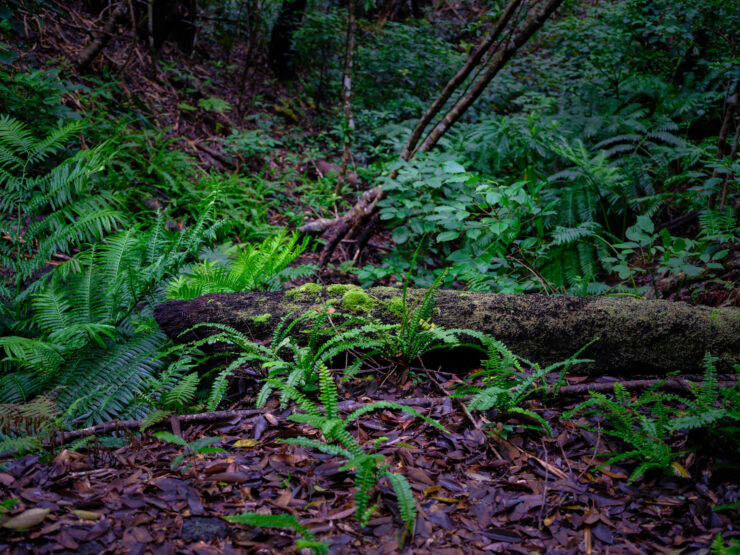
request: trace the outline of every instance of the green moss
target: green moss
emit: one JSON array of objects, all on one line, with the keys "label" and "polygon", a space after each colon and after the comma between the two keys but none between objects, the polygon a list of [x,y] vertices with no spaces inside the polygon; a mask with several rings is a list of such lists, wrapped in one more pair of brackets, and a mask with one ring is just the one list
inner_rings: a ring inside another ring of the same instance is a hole
[{"label": "green moss", "polygon": [[351,284],[332,284],[327,287],[327,293],[329,297],[341,297],[347,292],[351,290],[357,290],[361,289],[359,286]]},{"label": "green moss", "polygon": [[271,314],[267,313],[264,314],[251,316],[250,318],[254,324],[259,325],[267,323],[271,317]]},{"label": "green moss", "polygon": [[321,284],[315,283],[307,283],[303,285],[285,292],[285,296],[297,299],[308,297],[319,297],[323,289]]},{"label": "green moss", "polygon": [[361,289],[353,289],[344,293],[342,300],[343,307],[350,312],[370,312],[373,308],[376,301]]},{"label": "green moss", "polygon": [[384,303],[383,308],[389,313],[393,316],[402,319],[404,312],[404,306],[402,297],[393,297]]}]

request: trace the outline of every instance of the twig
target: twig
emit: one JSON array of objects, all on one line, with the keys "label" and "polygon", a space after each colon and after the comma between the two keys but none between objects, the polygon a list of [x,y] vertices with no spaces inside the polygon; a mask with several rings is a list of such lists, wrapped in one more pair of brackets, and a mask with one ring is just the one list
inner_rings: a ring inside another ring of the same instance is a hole
[{"label": "twig", "polygon": [[[586,383],[560,387],[559,394],[564,395],[576,395],[591,392],[613,392],[614,384],[618,383],[627,388],[637,389],[650,387],[660,383],[661,380],[655,379],[640,379],[638,380],[628,380],[624,381],[616,380],[612,382],[598,383]],[[684,379],[670,379],[661,384],[659,388],[685,393],[691,393],[695,384]],[[733,381],[721,381],[717,383],[719,387],[731,387],[737,382]]]},{"label": "twig", "polygon": [[[61,439],[63,443],[76,439],[92,435],[103,434],[125,429],[135,429],[141,426],[142,420],[125,420],[123,421],[113,421],[61,434],[57,439]],[[195,423],[210,422],[241,417],[246,417],[264,414],[269,409],[249,409],[243,410],[218,411],[183,415],[177,416],[177,420],[181,423]],[[166,420],[161,423],[166,424],[170,422]]]},{"label": "twig", "polygon": [[[542,493],[542,500],[538,516],[538,528],[542,530],[542,525],[543,517],[545,510],[546,501],[546,497],[548,490],[549,468],[549,464],[545,465],[545,470],[544,485]],[[544,454],[544,459],[547,463],[548,455],[547,448],[543,438],[542,443]]]}]

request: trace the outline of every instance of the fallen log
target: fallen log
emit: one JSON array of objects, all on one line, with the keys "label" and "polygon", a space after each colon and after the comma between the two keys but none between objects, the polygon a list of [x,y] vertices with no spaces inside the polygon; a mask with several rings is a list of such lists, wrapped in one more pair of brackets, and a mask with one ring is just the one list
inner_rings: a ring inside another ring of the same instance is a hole
[{"label": "fallen log", "polygon": [[[705,352],[717,357],[717,369],[722,372],[732,371],[733,365],[740,364],[740,308],[711,308],[661,300],[645,300],[628,297],[574,297],[531,295],[505,295],[447,290],[437,292],[432,324],[451,328],[468,328],[489,334],[506,344],[513,352],[533,362],[545,365],[565,359],[596,337],[600,338],[582,353],[581,358],[592,358],[593,364],[579,366],[578,371],[586,373],[610,373],[618,375],[665,374],[669,372],[701,373]],[[170,338],[182,343],[217,332],[206,327],[191,328],[202,323],[220,323],[234,327],[256,340],[268,340],[281,318],[326,306],[331,310],[333,323],[342,322],[341,312],[372,315],[385,323],[398,322],[402,309],[401,290],[381,287],[362,290],[354,286],[309,284],[287,291],[212,294],[186,301],[170,301],[156,307],[155,317],[159,325]],[[432,360],[424,359],[427,364],[454,364],[457,369],[469,369],[478,363],[481,354],[471,350],[442,354],[436,351]],[[408,306],[414,307],[424,295],[423,290],[408,289]]]}]

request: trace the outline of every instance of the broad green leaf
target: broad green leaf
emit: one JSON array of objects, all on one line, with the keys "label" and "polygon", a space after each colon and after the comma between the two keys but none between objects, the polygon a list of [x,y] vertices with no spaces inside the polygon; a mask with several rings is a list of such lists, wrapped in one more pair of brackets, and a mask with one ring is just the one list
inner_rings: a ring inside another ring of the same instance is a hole
[{"label": "broad green leaf", "polygon": [[409,229],[405,226],[400,226],[395,228],[393,232],[392,237],[393,241],[397,244],[401,244],[405,243],[408,239],[410,235]]},{"label": "broad green leaf", "polygon": [[458,238],[460,233],[456,231],[446,231],[437,235],[437,241],[441,242],[450,241]]}]

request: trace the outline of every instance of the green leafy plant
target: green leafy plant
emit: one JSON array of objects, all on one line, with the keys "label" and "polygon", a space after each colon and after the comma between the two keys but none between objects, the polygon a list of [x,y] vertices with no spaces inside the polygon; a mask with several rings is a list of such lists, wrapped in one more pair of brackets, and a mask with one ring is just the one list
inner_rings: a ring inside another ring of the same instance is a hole
[{"label": "green leafy plant", "polygon": [[31,318],[24,328],[19,326],[19,335],[0,337],[0,345],[6,357],[2,362],[10,369],[0,379],[0,401],[14,403],[28,401],[38,394],[58,389],[55,399],[63,413],[74,407],[72,418],[91,423],[122,415],[143,416],[147,411],[145,404],[134,402],[145,382],[163,368],[165,362],[157,355],[165,349],[166,339],[154,322],[151,313],[153,306],[165,299],[160,286],[162,281],[178,273],[187,260],[194,256],[203,240],[212,231],[207,210],[192,229],[177,234],[167,232],[160,218],[149,231],[134,228],[107,238],[104,243],[84,252],[57,268],[49,284],[33,297]]},{"label": "green leafy plant", "polygon": [[[307,240],[299,241],[297,233],[289,237],[283,232],[256,245],[249,244],[235,255],[228,266],[206,260],[194,266],[187,275],[179,277],[168,285],[169,298],[180,299],[191,299],[209,293],[254,290],[274,290],[279,284],[283,270],[307,248]],[[309,273],[313,269],[305,268]]]},{"label": "green leafy plant", "polygon": [[183,452],[174,458],[170,466],[173,471],[176,468],[183,462],[186,457],[190,457],[190,461],[181,469],[181,473],[186,473],[197,462],[197,455],[201,454],[226,452],[225,449],[210,446],[222,440],[218,437],[204,437],[192,442],[188,442],[181,437],[171,433],[162,431],[154,433],[153,436],[163,441],[183,447]]},{"label": "green leafy plant", "polygon": [[[740,435],[740,380],[729,387],[719,387],[716,377],[716,369],[714,363],[718,360],[707,353],[704,360],[705,371],[702,383],[695,387],[693,391],[693,398],[686,400],[686,408],[680,412],[678,416],[670,421],[668,427],[669,431],[688,430],[703,430],[733,448],[739,448],[736,440]],[[736,366],[736,372],[740,373],[740,366]]]},{"label": "green leafy plant", "polygon": [[0,405],[0,452],[12,451],[21,455],[28,452],[36,452],[41,451],[44,440],[48,440],[53,433],[59,428],[60,420],[60,411],[52,396],[39,396],[29,402],[21,404],[9,403]]},{"label": "green leafy plant", "polygon": [[377,510],[377,506],[371,506],[370,492],[379,479],[386,477],[394,490],[399,506],[399,510],[407,531],[413,531],[416,515],[415,501],[408,482],[402,475],[391,472],[380,454],[368,454],[350,433],[347,427],[364,415],[375,410],[394,409],[424,420],[441,431],[446,432],[445,428],[434,420],[424,416],[411,407],[392,402],[382,401],[365,405],[343,418],[339,415],[337,386],[329,370],[323,365],[319,370],[319,392],[318,403],[312,401],[303,393],[297,389],[277,380],[267,380],[273,387],[281,391],[304,412],[291,414],[287,419],[317,428],[323,433],[324,441],[304,437],[290,438],[282,441],[286,443],[316,449],[324,453],[344,456],[348,461],[342,468],[346,470],[355,469],[355,503],[357,520],[363,528],[373,513]]},{"label": "green leafy plant", "polygon": [[433,315],[436,294],[443,284],[447,272],[443,272],[415,303],[410,302],[408,294],[409,275],[405,279],[399,306],[390,308],[396,310],[400,317],[400,324],[388,331],[379,328],[380,336],[384,343],[381,350],[382,354],[386,357],[407,366],[413,361],[424,354],[434,350],[455,347],[458,343],[457,330],[449,330],[430,322]]},{"label": "green leafy plant", "polygon": [[[269,346],[256,343],[234,328],[219,324],[199,324],[195,328],[204,327],[220,330],[216,333],[193,343],[195,347],[206,344],[224,344],[232,346],[238,350],[234,359],[218,376],[228,376],[237,368],[245,364],[258,364],[267,371],[267,378],[257,397],[257,406],[263,406],[274,389],[271,380],[279,380],[291,387],[300,387],[305,390],[315,390],[321,368],[340,354],[351,351],[359,353],[343,372],[344,380],[353,376],[367,358],[380,349],[384,342],[373,335],[393,327],[364,322],[360,319],[351,317],[343,323],[341,329],[335,329],[328,340],[326,326],[329,311],[309,311],[295,318],[289,315],[281,319],[276,326]],[[294,333],[302,324],[311,323],[306,344],[299,344]],[[283,402],[288,398],[283,396]]]},{"label": "green leafy plant", "polygon": [[81,117],[63,102],[64,95],[80,90],[87,90],[83,86],[73,84],[61,78],[59,69],[28,69],[13,73],[6,71],[0,71],[0,113],[7,114],[18,120],[23,121],[33,128],[34,132],[44,134],[58,127],[60,121],[68,121]]},{"label": "green leafy plant", "polygon": [[27,125],[7,116],[0,116],[0,246],[0,262],[11,274],[0,281],[0,299],[14,302],[16,307],[30,295],[38,291],[43,282],[37,279],[39,272],[56,253],[67,253],[91,241],[100,240],[124,221],[122,215],[112,208],[113,197],[108,193],[95,188],[95,174],[101,170],[111,154],[106,143],[90,151],[81,151],[77,155],[64,157],[61,162],[55,163],[54,158],[84,126],[81,122],[72,122],[57,128],[42,138],[35,138]]},{"label": "green leafy plant", "polygon": [[4,514],[10,512],[18,503],[20,499],[14,498],[5,498],[0,503],[0,514]]},{"label": "green leafy plant", "polygon": [[[534,429],[552,435],[552,430],[548,422],[534,410],[525,406],[528,399],[537,395],[544,397],[552,397],[556,396],[568,370],[576,364],[594,362],[589,359],[581,359],[577,358],[593,341],[587,344],[566,360],[542,368],[538,365],[529,363],[533,370],[527,373],[521,364],[527,362],[514,354],[502,343],[487,335],[471,330],[462,330],[468,335],[478,340],[479,344],[472,344],[485,353],[481,369],[470,376],[469,381],[482,380],[482,385],[462,385],[456,389],[454,396],[473,395],[467,406],[468,410],[486,411],[494,408],[505,415],[523,416],[537,422],[538,426],[522,425],[521,427]],[[556,371],[559,372],[553,384],[548,383],[547,376]]]},{"label": "green leafy plant", "polygon": [[[204,377],[197,372],[192,371],[204,360],[205,356],[195,357],[193,351],[187,346],[176,346],[161,353],[160,358],[175,358],[163,372],[150,376],[143,381],[139,394],[134,402],[143,404],[154,409],[143,418],[140,428],[142,431],[173,414],[180,414],[187,411],[203,409],[203,403],[196,403],[196,395]],[[207,410],[214,411],[225,393],[227,383],[215,379],[211,387]]]},{"label": "green leafy plant", "polygon": [[717,534],[712,543],[711,550],[712,555],[736,555],[740,554],[740,540],[736,539],[730,539],[728,543],[725,543],[722,534]]},{"label": "green leafy plant", "polygon": [[329,552],[329,546],[322,542],[317,541],[313,533],[292,514],[264,514],[252,512],[245,512],[235,515],[230,515],[223,517],[230,522],[256,527],[288,529],[296,532],[303,538],[296,541],[296,547],[298,550],[308,548],[317,554],[325,554]]},{"label": "green leafy plant", "polygon": [[[685,402],[683,398],[662,394],[656,391],[660,386],[660,382],[647,389],[638,398],[632,398],[626,388],[619,382],[614,383],[614,398],[599,392],[591,392],[589,399],[579,404],[571,410],[564,413],[563,418],[570,419],[576,414],[592,414],[603,418],[608,427],[602,429],[602,433],[616,437],[630,446],[630,450],[620,453],[604,453],[610,458],[597,468],[603,467],[625,459],[635,458],[639,461],[628,480],[635,481],[652,469],[657,469],[680,476],[688,476],[687,472],[676,460],[678,455],[667,443],[670,436],[672,413],[664,404],[669,399]],[[583,425],[587,430],[596,431],[591,425]]]}]

